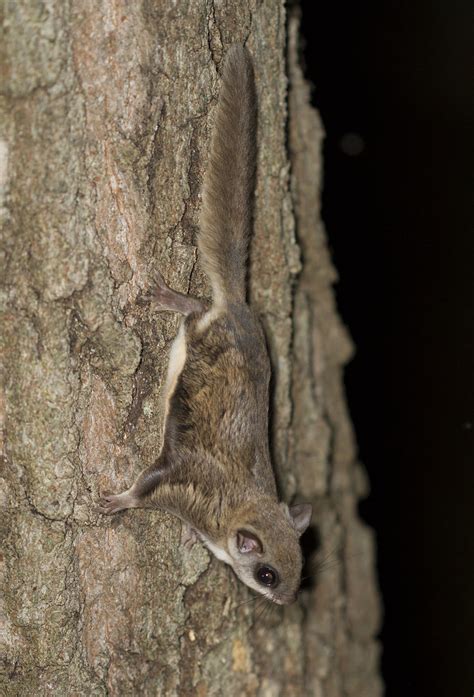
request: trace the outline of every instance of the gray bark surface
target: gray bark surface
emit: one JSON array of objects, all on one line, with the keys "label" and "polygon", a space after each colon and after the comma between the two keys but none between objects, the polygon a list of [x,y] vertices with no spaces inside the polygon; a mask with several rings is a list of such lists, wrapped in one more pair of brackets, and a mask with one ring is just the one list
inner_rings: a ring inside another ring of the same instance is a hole
[{"label": "gray bark surface", "polygon": [[[3,453],[0,485],[1,525],[1,695],[153,696],[374,697],[381,694],[378,664],[379,601],[374,573],[374,537],[357,516],[357,501],[366,488],[345,403],[342,372],[353,348],[336,312],[332,285],[337,278],[329,257],[319,209],[322,128],[298,63],[298,19],[286,16],[282,2],[128,1],[7,0],[1,63],[7,67],[1,97],[0,185],[2,228]],[[245,40],[254,58],[259,100],[259,155],[255,229],[251,254],[251,298],[266,328],[274,366],[271,443],[283,499],[312,500],[320,542],[319,559],[333,559],[294,606],[263,609],[226,567],[197,544],[190,551],[179,546],[180,522],[162,512],[130,511],[108,520],[93,510],[101,490],[122,491],[159,453],[162,435],[161,388],[178,319],[170,313],[156,314],[138,299],[158,268],[173,288],[200,296],[210,295],[195,247],[201,185],[219,85],[218,68],[228,45]]]}]

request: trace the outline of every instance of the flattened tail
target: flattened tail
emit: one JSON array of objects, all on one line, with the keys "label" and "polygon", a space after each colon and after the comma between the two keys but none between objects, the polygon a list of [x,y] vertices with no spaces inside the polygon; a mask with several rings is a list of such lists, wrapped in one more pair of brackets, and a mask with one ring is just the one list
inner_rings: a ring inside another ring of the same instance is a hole
[{"label": "flattened tail", "polygon": [[223,70],[222,83],[211,142],[210,154],[203,186],[203,201],[198,242],[202,263],[211,282],[215,304],[238,303],[245,302],[248,246],[252,229],[256,163],[257,103],[252,62],[249,53],[243,46],[235,45],[228,50]]}]

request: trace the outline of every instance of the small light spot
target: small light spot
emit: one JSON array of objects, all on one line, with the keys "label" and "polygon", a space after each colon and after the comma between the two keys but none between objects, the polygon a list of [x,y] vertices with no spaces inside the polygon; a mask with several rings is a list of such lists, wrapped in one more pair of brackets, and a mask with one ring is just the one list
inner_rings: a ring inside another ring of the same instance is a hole
[{"label": "small light spot", "polygon": [[352,132],[348,132],[343,135],[340,140],[339,145],[340,148],[343,153],[351,157],[358,156],[364,151],[365,147],[365,142],[361,135],[357,133]]},{"label": "small light spot", "polygon": [[196,640],[196,636],[194,631],[192,629],[188,631],[188,636],[191,642],[194,642]]},{"label": "small light spot", "polygon": [[225,618],[229,614],[229,610],[231,605],[231,599],[229,596],[226,600],[223,610],[223,615]]}]

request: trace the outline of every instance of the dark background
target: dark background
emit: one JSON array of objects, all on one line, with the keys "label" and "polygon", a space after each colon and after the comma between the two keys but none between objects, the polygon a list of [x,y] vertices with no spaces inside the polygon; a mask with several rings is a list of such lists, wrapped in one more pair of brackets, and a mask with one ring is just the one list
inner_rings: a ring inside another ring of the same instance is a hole
[{"label": "dark background", "polygon": [[382,667],[388,697],[470,697],[474,692],[474,495],[473,456],[474,418],[473,384],[474,322],[472,167],[474,109],[472,83],[473,8],[471,2],[390,2],[318,2],[302,1],[302,26],[307,77],[314,84],[313,103],[319,109],[326,130],[323,217],[340,280],[336,288],[339,309],[357,345],[357,355],[346,371],[347,396],[358,439],[360,457],[369,472],[372,489],[370,497],[359,506],[362,517],[377,531],[378,571],[385,610]]}]

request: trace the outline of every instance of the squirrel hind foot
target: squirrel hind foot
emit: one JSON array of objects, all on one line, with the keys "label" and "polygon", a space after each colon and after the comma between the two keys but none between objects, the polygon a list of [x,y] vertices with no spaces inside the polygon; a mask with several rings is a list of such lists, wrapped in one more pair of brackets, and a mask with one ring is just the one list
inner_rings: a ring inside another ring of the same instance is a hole
[{"label": "squirrel hind foot", "polygon": [[137,507],[137,498],[128,490],[118,494],[104,494],[99,501],[98,511],[105,515],[111,515],[120,511]]},{"label": "squirrel hind foot", "polygon": [[166,283],[160,272],[156,271],[153,275],[153,286],[142,296],[142,300],[150,302],[158,311],[171,311],[180,313],[186,315],[196,312],[200,313],[205,310],[205,304],[193,296],[183,294],[170,288]]}]

